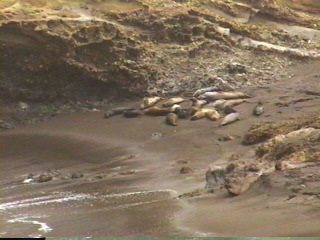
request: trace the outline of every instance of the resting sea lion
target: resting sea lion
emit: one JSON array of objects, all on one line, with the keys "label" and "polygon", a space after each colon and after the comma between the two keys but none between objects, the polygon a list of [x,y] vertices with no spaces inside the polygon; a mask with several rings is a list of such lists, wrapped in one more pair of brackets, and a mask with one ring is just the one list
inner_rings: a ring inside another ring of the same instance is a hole
[{"label": "resting sea lion", "polygon": [[104,114],[104,118],[108,118],[114,116],[119,115],[125,112],[132,111],[135,109],[133,108],[124,107],[120,107],[118,108],[112,109],[106,113]]},{"label": "resting sea lion", "polygon": [[226,116],[223,120],[221,124],[221,126],[223,126],[234,122],[240,120],[240,114],[237,112],[233,112],[235,113],[231,113]]},{"label": "resting sea lion", "polygon": [[143,102],[140,107],[142,109],[148,108],[153,106],[158,102],[164,98],[158,97],[151,97],[149,98],[145,98],[144,97]]},{"label": "resting sea lion", "polygon": [[174,105],[174,104],[178,104],[183,102],[187,100],[186,99],[179,97],[174,97],[176,98],[172,98],[163,103],[163,107],[170,107]]},{"label": "resting sea lion", "polygon": [[178,118],[177,114],[173,113],[169,113],[166,117],[166,123],[169,125],[173,126],[177,126],[177,122]]},{"label": "resting sea lion", "polygon": [[220,118],[220,114],[214,109],[211,109],[211,111],[207,111],[206,113],[206,117],[209,118],[209,119],[214,121],[219,119]]},{"label": "resting sea lion", "polygon": [[138,111],[126,111],[128,112],[124,112],[123,115],[124,117],[129,118],[134,118],[139,116],[143,114],[142,113]]},{"label": "resting sea lion", "polygon": [[199,100],[196,98],[192,98],[190,99],[192,102],[192,106],[197,107],[201,107],[205,105],[206,103],[207,105],[207,101],[205,100]]},{"label": "resting sea lion", "polygon": [[195,92],[193,95],[193,97],[197,97],[201,95],[206,92],[209,92],[218,91],[219,89],[215,87],[206,87],[208,88],[203,88],[196,91]]},{"label": "resting sea lion", "polygon": [[165,116],[172,111],[170,109],[162,108],[154,106],[154,107],[149,108],[144,111],[144,112],[146,115],[157,116]]},{"label": "resting sea lion", "polygon": [[198,97],[200,98],[198,99],[205,99],[208,101],[215,101],[221,99],[226,99],[224,100],[232,99],[247,98],[251,97],[246,94],[241,92],[207,92]]}]

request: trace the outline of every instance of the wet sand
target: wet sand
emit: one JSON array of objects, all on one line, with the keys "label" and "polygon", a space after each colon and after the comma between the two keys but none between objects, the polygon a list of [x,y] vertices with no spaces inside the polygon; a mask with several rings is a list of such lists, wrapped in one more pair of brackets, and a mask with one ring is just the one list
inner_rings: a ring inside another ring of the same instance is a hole
[{"label": "wet sand", "polygon": [[[208,166],[215,163],[228,164],[231,154],[245,154],[253,146],[244,146],[240,143],[243,136],[253,123],[278,121],[302,114],[309,114],[319,110],[320,96],[305,94],[305,90],[320,91],[319,61],[292,68],[294,77],[275,84],[259,88],[255,87],[242,89],[253,96],[250,103],[235,107],[242,114],[241,121],[224,127],[218,127],[219,122],[214,122],[205,119],[197,121],[181,120],[178,127],[165,126],[163,117],[142,116],[141,118],[129,119],[118,116],[108,119],[103,119],[103,112],[58,115],[55,119],[32,126],[0,133],[0,160],[2,164],[0,171],[1,196],[0,205],[0,237],[11,237],[45,236],[50,237],[211,237],[222,236],[298,236],[311,237],[320,235],[320,220],[317,206],[304,206],[285,201],[289,193],[257,186],[239,197],[230,197],[225,193],[212,194],[198,197],[177,199],[178,195],[198,189],[203,189],[205,185],[205,173]],[[21,182],[31,173],[40,173],[50,169],[57,169],[60,174],[58,178],[45,183],[25,184]],[[258,118],[252,116],[252,110],[257,101],[263,101],[265,105],[265,114]],[[232,141],[222,142],[217,139],[230,133],[236,139]],[[186,174],[179,173],[182,166],[189,166],[194,172]],[[73,173],[82,173],[84,177],[74,179],[66,177]],[[137,106],[136,102],[118,104],[120,105]],[[283,108],[280,103],[290,103]],[[187,164],[181,164],[180,160],[186,160]]]}]

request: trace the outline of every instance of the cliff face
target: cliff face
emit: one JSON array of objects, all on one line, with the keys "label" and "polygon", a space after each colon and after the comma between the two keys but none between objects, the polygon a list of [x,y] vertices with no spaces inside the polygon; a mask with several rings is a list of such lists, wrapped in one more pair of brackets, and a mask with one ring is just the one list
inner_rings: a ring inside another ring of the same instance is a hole
[{"label": "cliff face", "polygon": [[[319,35],[320,21],[316,14],[320,12],[320,7],[317,1],[284,1],[266,0],[254,1],[250,0],[236,1],[209,0],[199,1],[111,0],[66,1],[2,0],[0,6],[0,50],[3,56],[0,63],[0,93],[2,98],[50,101],[61,98],[81,98],[95,95],[102,99],[111,92],[128,92],[133,95],[162,94],[173,94],[214,83],[220,79],[235,87],[247,84],[258,84],[274,80],[284,73],[280,65],[286,65],[293,61],[291,57],[318,57],[314,52],[320,48],[316,40]],[[245,75],[231,73],[227,66],[232,60],[248,66]],[[292,25],[302,28],[298,32],[292,31]],[[268,72],[268,68],[273,68],[273,73]],[[266,43],[274,45],[264,45],[259,43]],[[285,48],[279,50],[279,45]]]}]

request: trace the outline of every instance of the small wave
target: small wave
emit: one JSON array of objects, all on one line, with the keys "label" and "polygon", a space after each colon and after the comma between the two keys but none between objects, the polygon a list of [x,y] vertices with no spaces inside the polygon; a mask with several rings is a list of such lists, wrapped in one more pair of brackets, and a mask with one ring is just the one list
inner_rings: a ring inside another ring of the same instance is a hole
[{"label": "small wave", "polygon": [[20,217],[12,219],[7,221],[9,223],[27,223],[37,225],[39,225],[38,231],[42,232],[43,233],[47,233],[53,230],[52,229],[52,228],[48,226],[45,222],[41,222],[36,220],[31,220],[34,219],[42,218],[43,217],[35,216],[22,216],[24,217]]}]

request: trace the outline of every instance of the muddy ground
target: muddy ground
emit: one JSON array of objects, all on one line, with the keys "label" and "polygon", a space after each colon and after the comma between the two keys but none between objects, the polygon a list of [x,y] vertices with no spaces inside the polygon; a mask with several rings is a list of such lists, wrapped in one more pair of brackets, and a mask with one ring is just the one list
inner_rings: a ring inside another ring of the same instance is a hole
[{"label": "muddy ground", "polygon": [[[255,236],[310,237],[319,236],[319,209],[320,203],[319,160],[306,167],[291,170],[277,171],[264,175],[243,194],[232,198],[224,188],[208,194],[204,189],[205,183],[205,173],[209,165],[227,165],[256,147],[241,144],[244,136],[253,124],[261,123],[278,122],[301,116],[319,114],[320,95],[319,78],[320,64],[316,61],[299,64],[288,69],[294,77],[281,79],[281,82],[260,87],[246,87],[241,90],[253,96],[248,103],[235,107],[242,115],[241,120],[233,124],[218,128],[219,123],[204,119],[196,121],[180,120],[177,127],[166,126],[163,117],[144,116],[132,119],[117,116],[107,119],[103,118],[104,111],[79,113],[60,114],[48,121],[19,129],[5,131],[0,134],[1,157],[1,237],[41,236],[54,237],[200,237],[232,236],[243,237]],[[39,174],[49,170],[56,173],[52,181],[41,183],[23,183],[30,173]],[[252,116],[252,110],[258,101],[265,102],[265,113],[259,117]],[[138,106],[140,102],[124,101],[118,106]],[[228,134],[234,136],[234,140],[223,142],[218,139]],[[180,168],[187,166],[194,170],[180,175]]]}]

